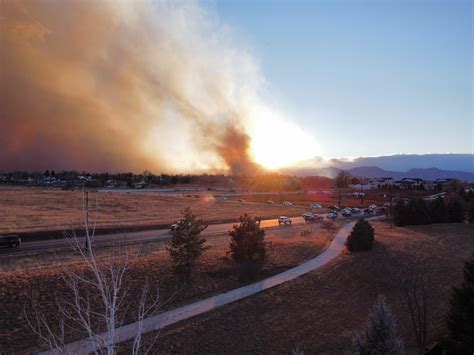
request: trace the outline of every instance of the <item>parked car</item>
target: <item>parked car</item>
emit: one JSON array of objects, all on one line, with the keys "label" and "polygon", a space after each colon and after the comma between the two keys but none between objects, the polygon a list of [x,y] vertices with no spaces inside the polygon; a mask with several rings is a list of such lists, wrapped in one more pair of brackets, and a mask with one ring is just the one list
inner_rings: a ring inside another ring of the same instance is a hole
[{"label": "parked car", "polygon": [[369,207],[369,208],[364,209],[364,213],[367,214],[374,214],[374,210]]},{"label": "parked car", "polygon": [[333,219],[333,220],[337,218],[338,217],[338,213],[336,212],[330,212],[332,213],[328,213],[327,218],[328,219]]},{"label": "parked car", "polygon": [[268,200],[267,203],[270,204],[274,204],[275,202],[271,200]]},{"label": "parked car", "polygon": [[314,209],[320,209],[323,207],[319,204],[312,204],[310,207]]},{"label": "parked car", "polygon": [[353,214],[357,214],[361,213],[361,212],[360,208],[351,208]]},{"label": "parked car", "polygon": [[328,209],[334,211],[338,211],[341,209],[337,206],[329,206]]},{"label": "parked car", "polygon": [[0,246],[9,247],[9,248],[13,248],[17,247],[21,245],[21,238],[17,235],[9,235],[5,236],[0,236]]},{"label": "parked car", "polygon": [[377,207],[377,205],[373,204],[368,207],[371,209],[376,209]]},{"label": "parked car", "polygon": [[352,215],[352,211],[348,208],[344,209],[342,212],[342,216],[347,217],[353,216]]},{"label": "parked car", "polygon": [[246,200],[244,199],[239,199],[238,202],[246,202]]},{"label": "parked car", "polygon": [[284,201],[283,204],[285,206],[292,206],[293,204],[292,203],[288,201]]},{"label": "parked car", "polygon": [[290,218],[286,216],[280,216],[278,220],[279,225],[286,224],[284,225],[288,224],[292,224],[292,222],[291,218]]},{"label": "parked car", "polygon": [[303,215],[302,215],[306,222],[317,222],[323,220],[323,218],[322,216],[318,214],[314,214],[310,212],[305,212],[307,213],[303,213]]}]

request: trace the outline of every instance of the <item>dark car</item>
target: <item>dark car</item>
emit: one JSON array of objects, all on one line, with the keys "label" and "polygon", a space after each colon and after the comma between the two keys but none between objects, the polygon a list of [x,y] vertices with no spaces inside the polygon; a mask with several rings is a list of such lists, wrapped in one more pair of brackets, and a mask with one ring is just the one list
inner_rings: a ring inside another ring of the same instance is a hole
[{"label": "dark car", "polygon": [[338,211],[341,209],[337,206],[329,206],[328,209],[332,211]]},{"label": "dark car", "polygon": [[6,247],[13,248],[17,247],[21,245],[21,238],[17,235],[9,235],[7,236],[0,236],[0,246]]},{"label": "dark car", "polygon": [[307,212],[302,215],[305,221],[308,222],[318,222],[323,220],[323,217],[318,214],[314,214],[310,212]]},{"label": "dark car", "polygon": [[374,214],[374,210],[370,208],[366,208],[364,211],[365,214]]}]

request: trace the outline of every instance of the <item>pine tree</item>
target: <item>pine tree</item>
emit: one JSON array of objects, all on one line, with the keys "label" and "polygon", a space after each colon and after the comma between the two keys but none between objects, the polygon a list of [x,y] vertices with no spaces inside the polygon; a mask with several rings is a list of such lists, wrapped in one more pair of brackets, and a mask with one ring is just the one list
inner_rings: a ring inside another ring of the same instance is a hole
[{"label": "pine tree", "polygon": [[231,238],[230,245],[230,249],[233,260],[241,266],[241,277],[253,278],[257,270],[260,269],[266,259],[266,253],[265,232],[256,221],[255,219],[246,214],[240,217],[240,225],[233,225],[233,230],[228,232]]},{"label": "pine tree", "polygon": [[474,347],[474,252],[469,259],[465,263],[463,273],[463,281],[460,287],[453,287],[450,303],[450,308],[447,321],[450,340],[455,344],[460,352],[469,351],[473,351]]},{"label": "pine tree", "polygon": [[432,223],[446,223],[448,220],[448,214],[445,202],[443,198],[439,197],[437,199],[430,204],[430,208]]},{"label": "pine tree", "polygon": [[346,242],[346,245],[349,251],[366,251],[372,249],[374,238],[374,230],[372,226],[362,218],[354,225],[354,227]]},{"label": "pine tree", "polygon": [[469,211],[469,223],[474,223],[474,199],[471,203]]},{"label": "pine tree", "polygon": [[464,222],[464,207],[462,203],[458,200],[452,200],[448,205],[448,214],[449,222],[452,223],[460,223]]},{"label": "pine tree", "polygon": [[396,323],[388,307],[385,302],[385,298],[383,295],[379,295],[370,312],[366,329],[354,338],[354,349],[356,354],[390,354],[397,355],[405,353],[403,341],[401,339],[398,335],[396,327]]},{"label": "pine tree", "polygon": [[200,235],[207,227],[202,220],[197,220],[195,215],[191,212],[189,207],[182,211],[182,217],[179,222],[176,223],[176,227],[171,230],[171,239],[167,248],[172,259],[173,272],[189,279],[198,259],[204,251],[209,247],[205,245],[206,239]]},{"label": "pine tree", "polygon": [[408,220],[407,213],[407,207],[404,202],[403,200],[398,200],[395,205],[394,208],[393,212],[394,216],[394,223],[398,226],[403,226],[407,225]]}]

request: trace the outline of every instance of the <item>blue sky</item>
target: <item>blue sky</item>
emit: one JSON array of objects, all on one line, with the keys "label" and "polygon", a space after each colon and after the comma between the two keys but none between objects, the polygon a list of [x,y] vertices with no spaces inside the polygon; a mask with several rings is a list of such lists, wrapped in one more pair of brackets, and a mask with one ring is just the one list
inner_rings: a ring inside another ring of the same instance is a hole
[{"label": "blue sky", "polygon": [[216,11],[221,21],[231,26],[248,46],[256,59],[266,80],[265,97],[284,112],[287,119],[294,121],[315,137],[321,148],[320,154],[325,157],[371,156],[401,153],[474,153],[472,35],[473,7],[471,1],[450,0],[440,1],[301,1],[255,1],[217,0],[205,3]]}]

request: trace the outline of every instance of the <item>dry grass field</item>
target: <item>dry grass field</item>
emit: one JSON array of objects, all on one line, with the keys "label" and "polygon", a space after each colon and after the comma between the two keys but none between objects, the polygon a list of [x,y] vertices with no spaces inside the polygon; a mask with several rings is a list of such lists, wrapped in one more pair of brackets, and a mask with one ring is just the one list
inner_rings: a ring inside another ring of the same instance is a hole
[{"label": "dry grass field", "polygon": [[[81,271],[81,265],[76,257],[66,254],[67,259],[59,255],[39,256],[37,261],[29,257],[25,260],[19,261],[0,271],[0,298],[3,304],[9,305],[2,310],[0,328],[2,335],[0,339],[0,353],[27,352],[39,345],[38,341],[26,323],[23,308],[32,298],[36,299],[42,312],[52,315],[56,314],[55,297],[60,298],[67,294],[61,272],[70,268]],[[238,270],[227,254],[229,242],[229,236],[221,235],[207,238],[211,248],[205,252],[199,263],[198,269],[190,286],[186,286],[176,279],[170,271],[169,257],[165,249],[165,243],[148,243],[143,245],[128,275],[131,286],[127,304],[133,311],[146,281],[154,288],[158,287],[163,304],[159,310],[162,311],[244,285],[239,279]],[[268,260],[259,276],[259,279],[281,272],[317,255],[328,245],[335,231],[325,231],[317,224],[309,225],[283,226],[267,230],[267,238],[270,243]],[[117,253],[116,248],[103,248],[98,251],[101,260]],[[312,234],[302,237],[300,232],[309,228],[313,230]],[[130,313],[127,318],[132,322],[134,314]]]},{"label": "dry grass field", "polygon": [[290,353],[296,346],[307,354],[322,353],[337,354],[351,352],[352,337],[365,325],[369,309],[378,294],[384,293],[398,323],[398,328],[410,353],[417,353],[404,298],[400,285],[400,279],[407,266],[416,263],[427,271],[429,290],[429,343],[445,333],[445,316],[452,285],[457,284],[462,278],[463,260],[474,251],[474,224],[460,224],[434,225],[391,229],[385,222],[373,223],[376,229],[376,243],[373,251],[340,256],[323,270],[310,274],[266,292],[165,329],[161,334],[156,351],[163,354],[187,354],[191,348],[195,354],[225,353],[230,354],[256,353],[275,354]]},{"label": "dry grass field", "polygon": [[[215,199],[210,194],[176,195],[110,193],[104,193],[90,192],[89,197],[91,209],[91,219],[95,218],[97,208],[99,212],[97,219],[97,227],[105,228],[146,227],[173,223],[180,215],[180,211],[189,206],[201,218],[208,222],[227,221],[236,221],[241,214],[246,213],[267,218],[275,218],[282,214],[292,216],[300,214],[306,210],[301,207],[293,206],[289,207],[259,203],[242,203]],[[2,209],[0,216],[0,233],[47,231],[60,231],[82,227],[82,192],[75,191],[50,190],[35,188],[0,188],[0,205]]]}]

